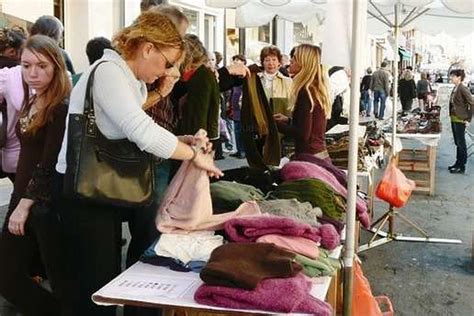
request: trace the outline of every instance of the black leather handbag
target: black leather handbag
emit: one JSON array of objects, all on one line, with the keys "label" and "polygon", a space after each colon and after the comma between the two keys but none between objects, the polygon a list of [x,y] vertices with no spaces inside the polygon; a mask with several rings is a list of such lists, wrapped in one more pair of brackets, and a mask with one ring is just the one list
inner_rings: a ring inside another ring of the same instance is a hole
[{"label": "black leather handbag", "polygon": [[122,207],[140,207],[148,205],[152,202],[154,181],[152,162],[152,156],[139,149],[136,144],[126,139],[114,140],[107,139],[97,128],[94,109],[92,88],[94,79],[94,74],[100,63],[91,71],[87,84],[83,114],[69,114],[67,156],[66,154],[67,167],[64,182],[64,190],[66,195],[92,202]]}]

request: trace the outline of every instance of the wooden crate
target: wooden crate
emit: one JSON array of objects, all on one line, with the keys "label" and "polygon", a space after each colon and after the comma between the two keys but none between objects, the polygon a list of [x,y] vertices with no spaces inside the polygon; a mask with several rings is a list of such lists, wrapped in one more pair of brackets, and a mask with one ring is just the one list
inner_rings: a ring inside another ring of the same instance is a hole
[{"label": "wooden crate", "polygon": [[422,176],[422,179],[415,179],[416,186],[415,191],[428,193],[430,195],[434,195],[435,189],[436,154],[436,146],[426,146],[426,149],[405,149],[398,153],[395,160],[399,169],[409,173],[414,173]]}]

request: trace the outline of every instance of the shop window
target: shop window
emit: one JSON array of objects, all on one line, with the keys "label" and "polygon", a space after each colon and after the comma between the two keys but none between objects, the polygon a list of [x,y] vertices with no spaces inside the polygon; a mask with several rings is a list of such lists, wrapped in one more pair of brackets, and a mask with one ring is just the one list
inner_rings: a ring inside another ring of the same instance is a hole
[{"label": "shop window", "polygon": [[245,36],[246,36],[246,51],[245,53],[248,59],[250,59],[249,63],[254,62],[259,63],[259,58],[261,49],[266,46],[270,45],[271,39],[271,27],[270,23],[265,25],[257,27],[251,28],[247,28]]},{"label": "shop window", "polygon": [[215,45],[215,23],[216,17],[212,15],[205,14],[204,19],[204,44],[206,48],[210,51],[214,51]]},{"label": "shop window", "polygon": [[196,11],[191,10],[184,8],[183,7],[183,12],[187,18],[189,22],[189,26],[187,30],[187,34],[188,33],[200,36],[199,35],[199,13]]},{"label": "shop window", "polygon": [[303,43],[309,44],[313,44],[314,42],[314,36],[312,32],[309,29],[308,25],[304,25],[303,23],[294,23],[293,26],[293,39],[294,43],[301,44],[305,44]]},{"label": "shop window", "polygon": [[63,23],[64,25],[64,0],[54,0],[54,16],[61,20]]}]

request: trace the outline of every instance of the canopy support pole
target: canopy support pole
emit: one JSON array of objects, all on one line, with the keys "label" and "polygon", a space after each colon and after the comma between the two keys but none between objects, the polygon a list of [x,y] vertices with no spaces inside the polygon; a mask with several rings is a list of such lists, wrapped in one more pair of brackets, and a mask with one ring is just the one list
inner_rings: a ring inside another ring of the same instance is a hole
[{"label": "canopy support pole", "polygon": [[367,0],[353,0],[353,6],[352,29],[351,68],[352,72],[351,81],[351,88],[349,128],[349,150],[348,173],[348,191],[346,221],[346,235],[344,256],[343,260],[344,264],[344,276],[343,293],[344,315],[348,316],[352,315],[353,284],[353,268],[355,249],[356,203],[357,179],[358,141],[357,129],[359,122],[359,94],[360,78],[363,73],[361,61],[363,57],[362,40],[363,23],[362,18],[367,9]]},{"label": "canopy support pole", "polygon": [[404,19],[401,23],[402,26],[410,17],[411,17],[418,7],[414,7]]},{"label": "canopy support pole", "polygon": [[[369,2],[375,9],[380,15],[380,17],[384,19],[386,21],[385,25],[386,23],[389,27],[393,27],[393,25],[388,19],[380,10],[371,0],[369,0]],[[373,16],[372,13],[371,15]]]},{"label": "canopy support pole", "polygon": [[391,28],[393,26],[390,22],[390,24],[388,23],[384,20],[377,16],[373,13],[369,11],[366,12],[374,18],[378,20],[382,23],[386,25]]},{"label": "canopy support pole", "polygon": [[404,27],[416,19],[420,16],[424,14],[430,10],[430,8],[426,8],[428,9],[425,9],[412,18],[406,21],[400,25],[400,27]]},{"label": "canopy support pole", "polygon": [[396,133],[397,121],[397,111],[398,85],[399,73],[398,64],[399,58],[398,45],[400,26],[398,21],[399,17],[400,9],[400,5],[399,0],[396,0],[395,5],[394,35],[395,41],[395,47],[393,77],[393,89],[392,112],[392,137],[391,142],[392,146],[391,151],[391,160],[396,155],[395,148]]}]

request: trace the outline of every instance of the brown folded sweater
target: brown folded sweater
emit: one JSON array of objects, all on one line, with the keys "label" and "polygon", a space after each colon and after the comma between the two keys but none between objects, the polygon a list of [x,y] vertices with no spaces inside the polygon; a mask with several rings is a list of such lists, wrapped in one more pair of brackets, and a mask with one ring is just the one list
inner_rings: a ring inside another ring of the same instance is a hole
[{"label": "brown folded sweater", "polygon": [[269,243],[229,243],[216,248],[211,254],[210,259],[200,274],[201,278],[206,284],[241,288],[250,290],[255,289],[260,281],[267,278],[284,278],[291,277],[297,274],[303,267],[294,261],[295,254]]}]

